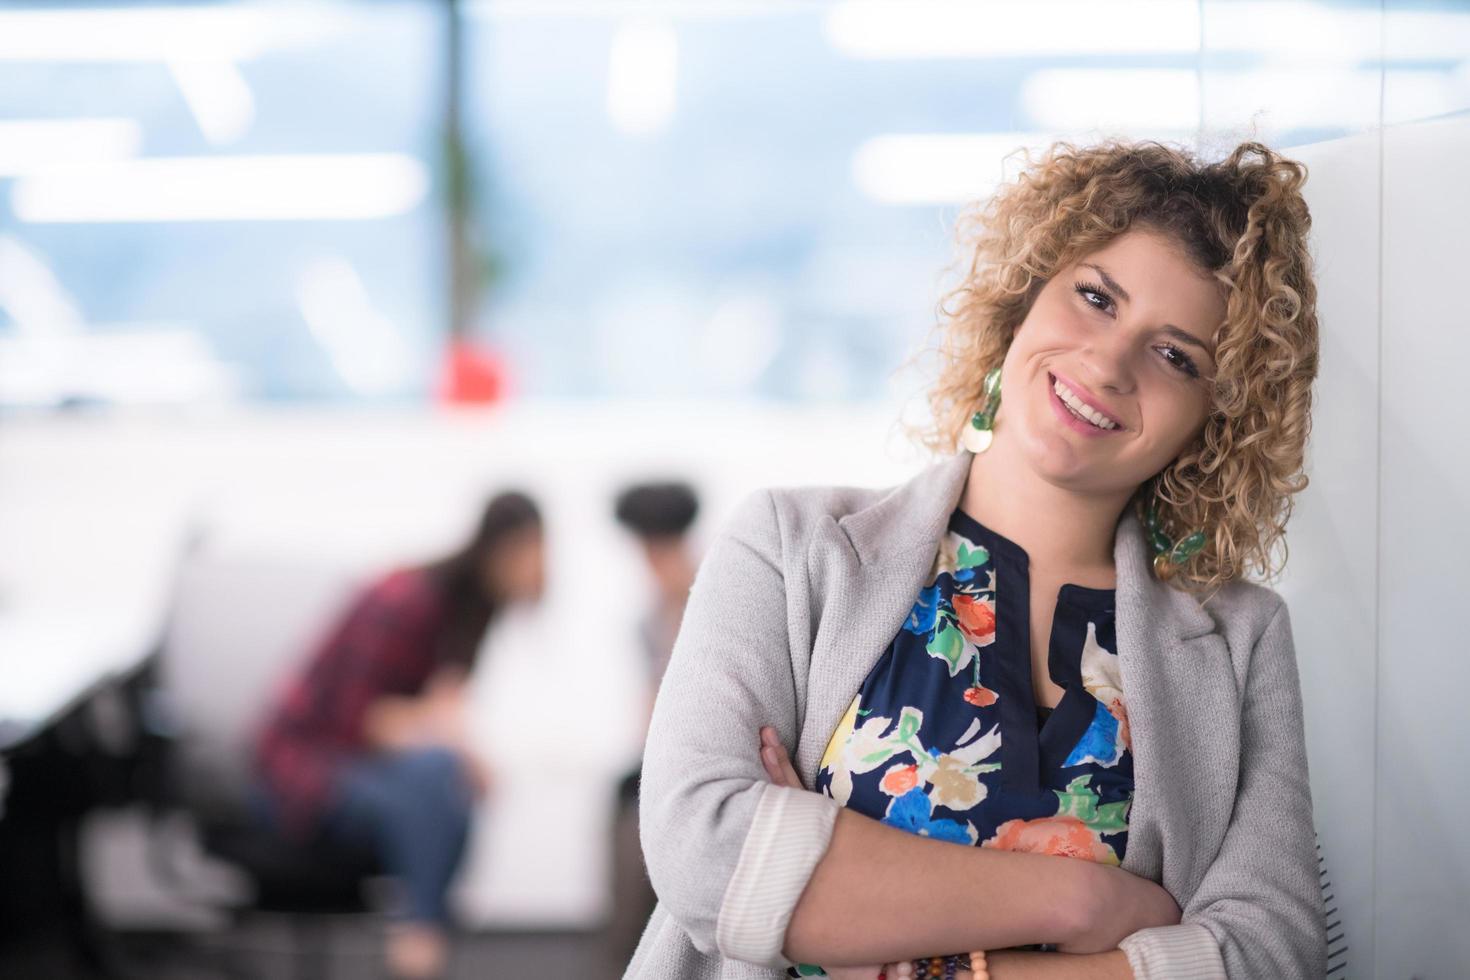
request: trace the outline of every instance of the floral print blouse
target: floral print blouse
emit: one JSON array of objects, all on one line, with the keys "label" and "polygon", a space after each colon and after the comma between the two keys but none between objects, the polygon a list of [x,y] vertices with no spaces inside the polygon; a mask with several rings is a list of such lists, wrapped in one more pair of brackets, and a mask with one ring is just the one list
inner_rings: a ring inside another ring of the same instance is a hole
[{"label": "floral print blouse", "polygon": [[[875,819],[909,832],[959,844],[1068,856],[1117,865],[1125,855],[1133,781],[1131,743],[1114,631],[1114,590],[1064,584],[1059,591],[1049,643],[1048,673],[1065,694],[1054,710],[1036,706],[1032,683],[1028,555],[1020,546],[956,508],[927,581],[901,629],[865,679],[826,747],[814,788]],[[786,970],[789,977],[826,975],[820,967],[804,964]]]}]

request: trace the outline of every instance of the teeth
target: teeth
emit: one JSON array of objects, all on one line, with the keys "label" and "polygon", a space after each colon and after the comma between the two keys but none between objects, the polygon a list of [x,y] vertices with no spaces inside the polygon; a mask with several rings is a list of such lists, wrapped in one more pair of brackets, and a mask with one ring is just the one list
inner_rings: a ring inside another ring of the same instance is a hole
[{"label": "teeth", "polygon": [[1088,406],[1073,392],[1057,378],[1054,384],[1054,389],[1061,400],[1074,414],[1100,428],[1107,430],[1117,428],[1116,424]]}]

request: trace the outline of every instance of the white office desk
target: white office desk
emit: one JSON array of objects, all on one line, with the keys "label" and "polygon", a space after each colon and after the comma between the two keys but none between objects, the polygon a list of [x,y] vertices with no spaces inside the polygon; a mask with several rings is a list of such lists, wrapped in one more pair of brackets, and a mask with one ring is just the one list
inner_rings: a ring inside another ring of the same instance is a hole
[{"label": "white office desk", "polygon": [[158,618],[146,609],[89,605],[81,608],[0,609],[0,752],[9,750],[50,725],[104,684],[137,667],[156,643],[159,627]]}]

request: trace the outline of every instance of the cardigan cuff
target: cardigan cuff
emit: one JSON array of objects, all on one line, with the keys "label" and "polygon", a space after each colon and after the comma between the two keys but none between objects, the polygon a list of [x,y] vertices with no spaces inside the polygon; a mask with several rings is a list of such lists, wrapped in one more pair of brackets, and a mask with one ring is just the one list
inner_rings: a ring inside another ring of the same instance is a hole
[{"label": "cardigan cuff", "polygon": [[779,969],[796,965],[781,953],[790,918],[814,870],[827,850],[840,805],[828,796],[807,790],[767,784],[759,802],[735,869],[723,897],[717,920],[716,946],[725,957]]},{"label": "cardigan cuff", "polygon": [[1178,925],[1144,928],[1124,938],[1117,947],[1124,951],[1136,980],[1228,980],[1219,946],[1212,933],[1199,923],[1186,923]]}]

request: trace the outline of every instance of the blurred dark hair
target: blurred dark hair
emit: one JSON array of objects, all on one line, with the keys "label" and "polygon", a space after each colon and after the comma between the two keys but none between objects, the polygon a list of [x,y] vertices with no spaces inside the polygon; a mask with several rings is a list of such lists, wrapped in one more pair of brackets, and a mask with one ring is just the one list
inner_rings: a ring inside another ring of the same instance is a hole
[{"label": "blurred dark hair", "polygon": [[690,485],[682,481],[639,482],[625,488],[617,495],[614,511],[619,524],[641,537],[665,537],[682,535],[688,531],[697,516],[699,506],[697,496]]},{"label": "blurred dark hair", "polygon": [[445,624],[439,638],[438,662],[472,665],[486,630],[504,603],[503,597],[488,595],[483,581],[483,569],[489,556],[520,532],[543,527],[540,510],[530,496],[518,490],[508,490],[495,495],[486,503],[474,533],[461,547],[447,556],[426,566],[429,576],[444,593],[446,600]]}]

